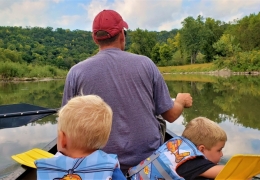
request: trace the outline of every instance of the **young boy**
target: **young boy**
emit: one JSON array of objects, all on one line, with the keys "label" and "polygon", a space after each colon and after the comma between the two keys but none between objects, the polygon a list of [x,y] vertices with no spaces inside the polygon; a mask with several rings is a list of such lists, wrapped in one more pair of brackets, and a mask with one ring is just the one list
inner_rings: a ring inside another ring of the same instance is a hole
[{"label": "young boy", "polygon": [[178,136],[171,139],[165,143],[151,156],[142,162],[138,165],[134,167],[129,170],[129,176],[131,176],[131,179],[155,179],[153,178],[162,179],[175,179],[173,180],[184,179],[190,180],[197,179],[214,179],[223,168],[223,165],[218,165],[220,160],[223,155],[222,150],[227,140],[227,136],[223,129],[216,123],[204,117],[197,117],[189,122],[186,127],[182,135],[183,136]]},{"label": "young boy", "polygon": [[37,173],[37,180],[43,180],[47,179],[56,180],[65,180],[102,179],[106,180],[113,179],[126,179],[120,169],[118,160],[116,155],[112,154],[108,154],[100,150],[99,149],[105,146],[108,140],[111,129],[112,121],[112,111],[109,105],[104,102],[99,96],[93,95],[88,95],[86,96],[80,96],[72,98],[66,105],[62,107],[58,113],[59,118],[58,123],[58,134],[57,143],[58,153],[52,158],[41,159],[36,161]]}]

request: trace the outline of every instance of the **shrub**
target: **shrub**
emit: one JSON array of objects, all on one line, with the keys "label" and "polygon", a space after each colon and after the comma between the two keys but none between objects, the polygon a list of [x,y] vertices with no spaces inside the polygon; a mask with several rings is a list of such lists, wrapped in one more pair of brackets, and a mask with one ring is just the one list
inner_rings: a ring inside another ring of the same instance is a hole
[{"label": "shrub", "polygon": [[259,71],[260,69],[260,51],[254,50],[255,51],[239,52],[235,55],[231,57],[220,57],[216,56],[215,59],[214,63],[218,68],[222,68],[226,67],[233,71],[239,72],[240,70],[241,72],[248,71]]},{"label": "shrub", "polygon": [[0,67],[0,74],[3,79],[7,79],[17,77],[23,77],[24,73],[25,73],[24,66],[25,65],[17,63],[9,62],[3,62]]}]

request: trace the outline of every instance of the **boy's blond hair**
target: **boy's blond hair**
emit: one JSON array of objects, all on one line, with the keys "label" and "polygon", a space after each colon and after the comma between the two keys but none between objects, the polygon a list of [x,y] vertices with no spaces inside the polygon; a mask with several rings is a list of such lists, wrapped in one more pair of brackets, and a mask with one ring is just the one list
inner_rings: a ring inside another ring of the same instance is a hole
[{"label": "boy's blond hair", "polygon": [[79,96],[75,97],[68,101],[66,105],[62,107],[58,113],[59,118],[58,123],[58,130],[63,131],[65,134],[71,141],[73,148],[78,149],[93,150],[101,148],[105,146],[108,140],[110,134],[112,123],[112,117],[113,113],[109,105],[104,102],[103,99],[96,95],[87,95],[85,96]]},{"label": "boy's blond hair", "polygon": [[209,150],[220,141],[227,141],[227,136],[225,132],[218,124],[211,120],[207,118],[203,117],[197,117],[189,122],[186,126],[184,131],[183,132],[182,136],[188,139],[196,145],[196,146],[203,145]]}]

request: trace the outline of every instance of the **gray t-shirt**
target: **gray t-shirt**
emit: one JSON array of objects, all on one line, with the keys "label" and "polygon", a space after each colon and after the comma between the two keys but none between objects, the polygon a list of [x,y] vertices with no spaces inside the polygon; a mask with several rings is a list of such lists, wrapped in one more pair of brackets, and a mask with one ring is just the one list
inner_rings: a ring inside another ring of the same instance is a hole
[{"label": "gray t-shirt", "polygon": [[159,115],[173,107],[173,102],[171,98],[166,84],[158,69],[152,61],[147,57],[126,52],[116,48],[110,48],[101,51],[96,55],[73,66],[68,73],[65,85],[62,105],[65,105],[69,99],[82,93],[85,95],[92,94],[98,95],[104,99],[104,101],[110,105],[113,111],[113,117],[112,130],[107,144],[102,150],[108,153],[113,153],[118,155],[121,168],[124,172],[130,167],[137,165],[141,161],[149,156],[161,145],[162,141],[159,130],[159,124],[155,116]]}]

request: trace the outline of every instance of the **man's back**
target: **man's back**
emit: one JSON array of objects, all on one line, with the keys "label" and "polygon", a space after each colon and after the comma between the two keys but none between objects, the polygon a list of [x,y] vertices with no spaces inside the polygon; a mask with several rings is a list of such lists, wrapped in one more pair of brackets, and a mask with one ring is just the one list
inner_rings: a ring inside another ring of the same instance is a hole
[{"label": "man's back", "polygon": [[103,150],[108,153],[114,153],[118,155],[121,167],[121,169],[126,170],[130,167],[135,165],[147,157],[161,145],[161,139],[159,131],[159,123],[154,116],[169,110],[172,106],[172,102],[166,85],[158,69],[150,59],[144,56],[137,55],[122,51],[116,48],[109,48],[101,51],[96,55],[78,64],[71,69],[68,75],[63,98],[63,106],[71,98],[76,95],[82,94],[95,94],[101,96],[111,107],[113,111],[113,119],[112,130],[107,144]]}]

